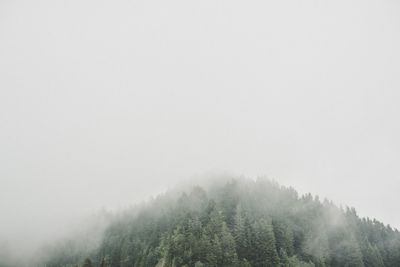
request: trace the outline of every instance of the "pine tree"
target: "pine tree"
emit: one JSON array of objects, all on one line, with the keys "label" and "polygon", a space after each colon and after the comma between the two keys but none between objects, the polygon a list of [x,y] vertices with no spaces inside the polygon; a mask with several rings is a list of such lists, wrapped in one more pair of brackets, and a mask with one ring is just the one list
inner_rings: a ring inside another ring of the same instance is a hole
[{"label": "pine tree", "polygon": [[91,260],[88,258],[87,257],[84,261],[83,265],[81,266],[84,267],[93,267]]},{"label": "pine tree", "polygon": [[250,223],[248,216],[244,213],[240,205],[237,206],[236,213],[234,223],[234,238],[235,238],[238,257],[241,259],[245,259],[250,260],[254,254],[253,251],[254,236],[255,236],[253,227]]},{"label": "pine tree", "polygon": [[363,258],[363,260],[365,267],[383,267],[385,266],[382,259],[380,254],[379,251],[376,246],[373,246],[369,243],[371,242],[366,241],[366,245],[364,245]]},{"label": "pine tree", "polygon": [[286,224],[281,220],[273,220],[272,222],[274,233],[274,234],[276,241],[276,246],[279,252],[282,248],[284,250],[286,254],[291,255],[293,255],[294,251],[293,246],[293,234],[292,232]]},{"label": "pine tree", "polygon": [[286,252],[282,247],[279,252],[280,262],[281,265],[280,266],[284,267],[288,267],[289,265],[289,258]]},{"label": "pine tree", "polygon": [[255,244],[253,248],[255,252],[254,258],[252,261],[254,267],[266,267],[270,266],[272,267],[279,266],[279,257],[276,248],[276,244],[272,226],[268,221],[262,219],[254,225],[256,236]]},{"label": "pine tree", "polygon": [[109,255],[107,255],[101,259],[100,267],[111,267],[111,261]]},{"label": "pine tree", "polygon": [[222,251],[222,258],[221,265],[219,266],[224,266],[229,267],[236,266],[238,262],[238,259],[235,246],[235,241],[227,226],[228,225],[224,222],[222,226],[222,230],[220,235],[220,239]]},{"label": "pine tree", "polygon": [[347,236],[342,238],[336,245],[332,254],[332,267],[365,267],[362,259],[362,254],[359,246],[355,239],[351,236]]}]

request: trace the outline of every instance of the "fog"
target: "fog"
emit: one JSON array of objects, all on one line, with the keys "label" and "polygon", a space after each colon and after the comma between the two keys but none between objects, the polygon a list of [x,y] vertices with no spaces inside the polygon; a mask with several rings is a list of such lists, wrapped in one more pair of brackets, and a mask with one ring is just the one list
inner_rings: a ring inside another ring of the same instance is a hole
[{"label": "fog", "polygon": [[195,176],[210,172],[227,172],[252,178],[265,175],[302,192],[311,192],[339,203],[356,207],[361,216],[373,217],[400,228],[399,200],[400,105],[400,4],[396,1],[227,1],[146,1],[142,0],[94,1],[22,1],[1,0],[0,8],[0,242],[9,248],[30,253],[45,242],[62,237],[71,226],[82,218],[101,209],[120,210]]}]

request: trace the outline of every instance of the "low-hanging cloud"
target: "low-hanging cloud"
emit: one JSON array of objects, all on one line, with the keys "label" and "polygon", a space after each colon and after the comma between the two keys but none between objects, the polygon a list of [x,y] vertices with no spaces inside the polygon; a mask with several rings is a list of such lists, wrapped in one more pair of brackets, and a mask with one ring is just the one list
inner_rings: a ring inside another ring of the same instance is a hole
[{"label": "low-hanging cloud", "polygon": [[211,170],[227,171],[252,177],[267,175],[304,192],[311,192],[357,208],[361,215],[370,216],[399,227],[400,218],[397,213],[398,191],[399,125],[400,37],[399,4],[393,1],[376,2],[370,1],[301,2],[289,1],[270,2],[212,1],[41,1],[37,3],[22,0],[0,2],[0,239],[5,246],[29,253],[45,242],[62,237],[71,222],[102,208],[113,210],[123,208],[164,190],[194,174]]}]

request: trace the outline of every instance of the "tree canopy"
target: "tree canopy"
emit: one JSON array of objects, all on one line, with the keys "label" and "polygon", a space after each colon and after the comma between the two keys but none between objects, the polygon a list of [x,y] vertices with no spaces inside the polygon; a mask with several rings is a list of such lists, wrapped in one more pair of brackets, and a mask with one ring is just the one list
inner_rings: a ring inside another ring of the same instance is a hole
[{"label": "tree canopy", "polygon": [[101,243],[98,248],[86,255],[80,255],[76,252],[72,255],[54,255],[46,263],[48,267],[82,266],[87,267],[192,267],[243,267],[273,267],[277,266],[288,267],[302,266],[307,267],[341,267],[400,266],[400,235],[398,231],[375,220],[359,217],[354,209],[350,208],[343,209],[326,200],[322,202],[318,198],[308,194],[301,196],[292,188],[285,187],[266,179],[250,180],[232,179],[226,183],[205,187],[195,187],[182,193],[170,192],[162,195],[151,201],[137,212],[127,212],[115,219],[105,232]]}]

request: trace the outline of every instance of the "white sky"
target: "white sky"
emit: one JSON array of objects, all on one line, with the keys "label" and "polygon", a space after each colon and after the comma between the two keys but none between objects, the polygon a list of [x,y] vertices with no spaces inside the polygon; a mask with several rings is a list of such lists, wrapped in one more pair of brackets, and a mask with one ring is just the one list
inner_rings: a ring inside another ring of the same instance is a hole
[{"label": "white sky", "polygon": [[25,246],[58,235],[71,219],[102,207],[123,207],[172,186],[180,180],[208,171],[227,171],[252,177],[266,175],[303,192],[308,191],[344,204],[355,206],[361,215],[370,216],[399,227],[400,151],[400,3],[394,0],[298,1],[176,0],[53,1],[22,1],[0,0],[0,238]]}]

